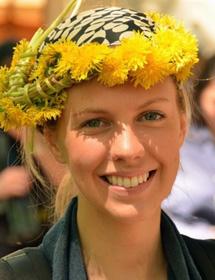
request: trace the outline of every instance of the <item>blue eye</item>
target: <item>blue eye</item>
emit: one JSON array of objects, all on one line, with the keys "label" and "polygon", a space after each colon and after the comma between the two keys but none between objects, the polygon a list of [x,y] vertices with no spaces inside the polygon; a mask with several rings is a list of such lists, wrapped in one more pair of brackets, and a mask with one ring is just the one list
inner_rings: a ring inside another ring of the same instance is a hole
[{"label": "blue eye", "polygon": [[162,119],[164,117],[163,114],[160,113],[155,111],[150,111],[152,112],[147,112],[142,115],[141,118],[142,119],[146,121],[154,121]]},{"label": "blue eye", "polygon": [[81,126],[87,128],[95,128],[104,127],[106,125],[105,121],[104,121],[100,119],[92,119],[90,120],[89,120],[83,123]]}]

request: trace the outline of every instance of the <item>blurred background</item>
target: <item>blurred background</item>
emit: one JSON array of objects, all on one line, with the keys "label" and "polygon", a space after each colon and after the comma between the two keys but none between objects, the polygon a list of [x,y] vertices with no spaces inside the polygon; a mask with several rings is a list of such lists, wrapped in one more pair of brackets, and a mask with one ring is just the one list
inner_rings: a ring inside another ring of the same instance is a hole
[{"label": "blurred background", "polygon": [[[191,236],[200,238],[215,237],[215,117],[215,84],[214,80],[215,72],[207,70],[205,75],[201,76],[204,68],[210,61],[210,69],[215,63],[215,19],[214,15],[215,5],[215,0],[84,0],[80,10],[83,10],[108,5],[113,5],[136,9],[142,11],[156,11],[171,14],[184,21],[185,25],[197,36],[199,43],[200,62],[195,72],[196,83],[199,87],[199,77],[204,79],[211,78],[210,91],[213,96],[214,100],[210,99],[207,103],[214,104],[210,108],[212,120],[199,129],[199,124],[191,123],[197,135],[194,142],[188,140],[182,152],[182,163],[183,171],[180,175],[186,182],[181,186],[181,181],[177,181],[175,188],[181,191],[177,193],[176,198],[170,199],[170,206],[164,205],[165,209],[175,221],[179,220],[178,225],[181,231]],[[0,256],[27,245],[37,245],[50,225],[47,212],[42,204],[50,204],[43,196],[43,190],[39,192],[39,199],[35,202],[29,199],[29,195],[35,187],[29,181],[28,175],[22,166],[19,150],[22,140],[14,131],[7,134],[0,130],[0,251]],[[18,40],[25,38],[30,39],[38,27],[44,27],[49,25],[70,0],[0,0],[0,47],[1,65],[7,65],[10,61],[13,48]],[[57,189],[61,180],[65,174],[65,167],[56,163],[47,147],[42,135],[38,132],[36,142],[36,158],[41,169],[54,189]],[[195,110],[201,114],[202,109],[198,98]],[[16,185],[18,181],[22,184],[15,193]],[[9,160],[10,154],[14,154],[14,159]],[[19,169],[9,169],[13,166],[19,166]],[[189,209],[185,209],[183,205],[190,205]],[[18,143],[18,149],[13,151],[16,144]],[[6,194],[1,191],[5,189],[9,190]],[[204,88],[200,88],[198,97]],[[185,178],[189,172],[190,178]],[[181,193],[185,194],[186,198],[182,197]],[[191,196],[193,200],[187,201]],[[202,178],[197,180],[198,176]],[[15,182],[10,180],[14,178]],[[214,129],[212,123],[214,121]]]},{"label": "blurred background", "polygon": [[[215,19],[214,15],[215,7],[215,0],[140,0],[85,0],[83,2],[82,9],[94,7],[100,5],[110,4],[126,7],[131,7],[139,10],[146,11],[151,10],[165,12],[172,14],[185,21],[186,25],[192,29],[197,35],[200,41],[201,50],[204,56],[211,56],[215,50],[215,40],[214,29]],[[30,38],[35,31],[40,26],[44,26],[51,22],[55,17],[69,1],[67,0],[18,0],[0,0],[0,39],[1,41],[13,38],[13,39]]]}]

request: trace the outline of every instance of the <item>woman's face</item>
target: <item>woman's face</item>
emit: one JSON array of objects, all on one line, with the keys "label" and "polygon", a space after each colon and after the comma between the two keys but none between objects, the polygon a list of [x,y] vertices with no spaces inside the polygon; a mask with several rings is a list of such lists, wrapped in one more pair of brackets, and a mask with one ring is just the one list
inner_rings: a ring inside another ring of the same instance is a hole
[{"label": "woman's face", "polygon": [[215,134],[215,80],[212,80],[214,81],[209,82],[208,86],[202,91],[200,98],[200,107],[203,114],[203,116],[205,120],[208,125],[212,130]]},{"label": "woman's face", "polygon": [[170,192],[178,169],[179,157],[179,149],[183,141],[186,129],[185,115],[180,112],[177,103],[177,95],[176,88],[172,80],[169,78],[147,91],[140,87],[136,88],[129,84],[112,88],[107,88],[94,81],[83,83],[74,87],[70,90],[68,102],[60,126],[58,138],[64,154],[78,191],[79,201],[79,206],[88,211],[94,209],[118,218],[150,217],[155,211],[160,211],[160,205],[163,200]]}]

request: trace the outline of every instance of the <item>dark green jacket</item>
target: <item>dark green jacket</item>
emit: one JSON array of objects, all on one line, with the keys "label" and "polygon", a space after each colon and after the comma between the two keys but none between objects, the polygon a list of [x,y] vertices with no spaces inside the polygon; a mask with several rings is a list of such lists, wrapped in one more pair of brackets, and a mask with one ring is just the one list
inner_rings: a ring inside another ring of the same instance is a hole
[{"label": "dark green jacket", "polygon": [[[77,199],[74,199],[69,208],[64,218],[51,229],[45,237],[41,246],[34,248],[28,248],[16,252],[0,260],[0,280],[52,280],[86,280],[87,277],[81,251],[81,249],[76,220],[77,208]],[[215,280],[215,240],[196,240],[180,235],[172,222],[165,213],[162,213],[161,228],[163,245],[168,264],[168,272],[169,270],[168,280]]]}]

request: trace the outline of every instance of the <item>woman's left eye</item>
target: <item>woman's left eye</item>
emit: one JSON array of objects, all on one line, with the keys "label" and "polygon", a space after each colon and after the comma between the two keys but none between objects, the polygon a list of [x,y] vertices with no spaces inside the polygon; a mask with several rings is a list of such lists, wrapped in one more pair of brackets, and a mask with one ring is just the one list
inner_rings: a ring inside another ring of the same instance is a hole
[{"label": "woman's left eye", "polygon": [[142,120],[147,121],[154,121],[159,120],[165,117],[164,116],[162,113],[154,111],[150,111],[150,112],[143,113],[140,118],[141,122]]}]

